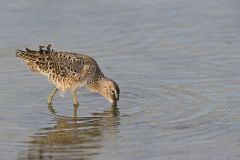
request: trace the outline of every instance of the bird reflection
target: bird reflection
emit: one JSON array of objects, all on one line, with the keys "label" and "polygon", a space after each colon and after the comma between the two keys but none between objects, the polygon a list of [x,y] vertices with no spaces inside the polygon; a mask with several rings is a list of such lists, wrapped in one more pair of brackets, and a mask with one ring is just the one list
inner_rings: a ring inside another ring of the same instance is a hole
[{"label": "bird reflection", "polygon": [[53,120],[54,126],[39,129],[39,131],[29,138],[31,139],[25,143],[29,143],[29,148],[26,152],[19,154],[19,159],[26,159],[30,160],[41,159],[91,159],[95,156],[99,154],[99,150],[102,146],[102,141],[108,140],[107,137],[111,137],[118,132],[119,118],[119,112],[117,106],[112,106],[107,110],[101,113],[92,113],[92,117],[77,117],[77,107],[74,108],[74,117],[68,117],[60,116],[56,114],[56,110],[50,104],[49,111],[53,113],[57,117]]}]

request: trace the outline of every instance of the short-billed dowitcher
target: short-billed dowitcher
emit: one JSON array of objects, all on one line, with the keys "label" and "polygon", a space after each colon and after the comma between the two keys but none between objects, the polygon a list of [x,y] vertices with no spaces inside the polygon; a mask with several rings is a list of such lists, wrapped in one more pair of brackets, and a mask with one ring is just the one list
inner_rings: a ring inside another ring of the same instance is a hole
[{"label": "short-billed dowitcher", "polygon": [[78,105],[77,94],[77,88],[84,87],[91,91],[99,94],[106,98],[108,101],[114,105],[117,105],[117,102],[119,99],[120,90],[116,82],[106,77],[102,72],[98,64],[92,57],[85,55],[77,53],[69,52],[62,52],[54,51],[51,47],[51,43],[44,50],[45,46],[39,46],[39,50],[37,51],[26,48],[26,51],[22,50],[16,50],[16,56],[23,60],[26,64],[28,68],[34,72],[47,76],[48,78],[56,87],[52,93],[48,97],[48,104],[52,104],[53,97],[59,89],[64,92],[67,91],[71,91],[73,95],[74,105],[76,106]]}]

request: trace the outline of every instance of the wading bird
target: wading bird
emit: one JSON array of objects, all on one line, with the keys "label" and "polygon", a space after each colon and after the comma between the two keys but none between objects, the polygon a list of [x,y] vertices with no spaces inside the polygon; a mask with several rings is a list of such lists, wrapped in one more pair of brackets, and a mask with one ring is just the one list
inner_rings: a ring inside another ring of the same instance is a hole
[{"label": "wading bird", "polygon": [[64,92],[67,91],[71,91],[73,95],[74,106],[78,106],[77,93],[77,88],[84,87],[91,91],[99,94],[106,98],[108,101],[114,105],[117,105],[117,102],[119,99],[120,90],[116,82],[106,77],[102,72],[98,64],[92,57],[85,55],[77,53],[69,52],[64,52],[54,51],[51,47],[51,43],[44,50],[45,46],[39,46],[39,50],[37,51],[26,48],[26,50],[21,50],[17,49],[16,56],[23,60],[31,71],[35,72],[39,74],[47,76],[48,78],[56,87],[53,91],[48,97],[48,104],[50,105],[52,104],[52,100],[57,91],[60,90]]}]

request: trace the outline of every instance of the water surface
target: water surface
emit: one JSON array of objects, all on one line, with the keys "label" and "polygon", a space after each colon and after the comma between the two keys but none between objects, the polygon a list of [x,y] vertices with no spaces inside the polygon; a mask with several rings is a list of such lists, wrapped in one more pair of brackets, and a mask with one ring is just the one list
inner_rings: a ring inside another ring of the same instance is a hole
[{"label": "water surface", "polygon": [[[239,74],[240,62],[240,39],[239,2],[235,0],[226,1],[222,0],[190,0],[182,1],[178,0],[162,1],[149,0],[115,1],[106,0],[78,1],[43,1],[33,2],[29,0],[16,1],[10,0],[1,2],[0,9],[0,110],[0,154],[2,160],[18,159],[22,160],[45,159],[83,159],[150,160],[184,160],[188,159],[195,160],[209,159],[214,160],[238,160],[240,156],[240,99],[240,78]],[[23,63],[15,57],[15,49],[28,47],[35,48],[40,44],[50,43],[55,43],[54,50],[75,51],[80,51],[88,54],[95,58],[106,75],[117,81],[121,89],[120,101],[117,108],[112,107],[104,98],[83,89],[79,90],[80,107],[76,110],[72,104],[72,98],[70,94],[56,96],[52,107],[47,105],[47,97],[53,88],[46,78],[29,72]]]}]

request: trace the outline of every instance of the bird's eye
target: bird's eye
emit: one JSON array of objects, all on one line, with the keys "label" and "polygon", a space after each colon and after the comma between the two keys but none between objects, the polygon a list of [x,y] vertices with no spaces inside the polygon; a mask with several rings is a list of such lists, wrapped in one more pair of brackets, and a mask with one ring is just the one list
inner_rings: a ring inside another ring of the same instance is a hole
[{"label": "bird's eye", "polygon": [[114,90],[111,90],[111,94],[115,94]]}]

